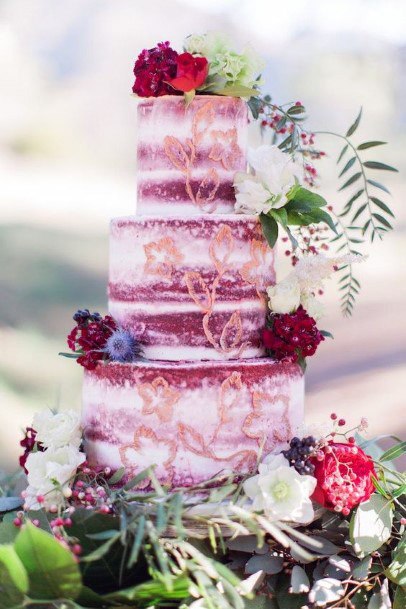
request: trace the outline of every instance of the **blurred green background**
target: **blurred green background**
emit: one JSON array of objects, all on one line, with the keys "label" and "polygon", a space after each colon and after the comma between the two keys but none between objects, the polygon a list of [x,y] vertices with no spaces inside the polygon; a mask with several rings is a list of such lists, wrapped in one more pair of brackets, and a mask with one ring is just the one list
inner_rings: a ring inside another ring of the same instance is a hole
[{"label": "blurred green background", "polygon": [[[333,410],[357,424],[361,416],[369,417],[371,434],[394,432],[404,436],[405,348],[405,186],[402,176],[406,163],[406,8],[403,0],[291,0],[288,4],[264,0],[108,0],[0,0],[0,341],[0,465],[9,470],[15,469],[21,428],[30,423],[33,412],[45,406],[79,408],[82,369],[72,361],[58,357],[57,352],[65,349],[65,336],[72,326],[71,315],[80,306],[105,312],[108,257],[108,218],[135,213],[135,105],[131,95],[133,61],[141,49],[167,39],[177,48],[186,34],[214,29],[227,32],[241,44],[250,41],[266,60],[265,87],[279,104],[300,99],[308,110],[311,128],[345,131],[363,104],[365,114],[356,141],[385,138],[391,145],[374,153],[379,159],[396,165],[401,173],[381,176],[394,194],[389,204],[396,210],[395,232],[365,251],[370,255],[359,271],[363,287],[354,316],[348,321],[341,317],[333,282],[327,292],[328,314],[322,326],[333,332],[336,340],[325,342],[307,370],[307,419],[321,422]],[[335,161],[340,142],[319,138],[318,143],[329,155],[319,166],[323,178],[321,192],[338,210],[346,198],[337,192]]]}]

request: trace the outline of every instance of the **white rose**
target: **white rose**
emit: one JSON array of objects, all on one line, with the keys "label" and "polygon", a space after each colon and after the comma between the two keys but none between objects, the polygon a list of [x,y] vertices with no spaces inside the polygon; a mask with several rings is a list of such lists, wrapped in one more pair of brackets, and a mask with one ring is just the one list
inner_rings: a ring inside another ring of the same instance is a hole
[{"label": "white rose", "polygon": [[270,194],[264,187],[261,182],[251,175],[238,172],[235,177],[234,181],[234,185],[236,193],[236,198],[235,209],[236,213],[240,213],[258,215],[262,213],[266,213],[272,208],[272,203],[270,200]]},{"label": "white rose", "polygon": [[33,427],[37,432],[36,440],[43,443],[46,448],[58,448],[69,444],[78,447],[80,446],[82,439],[82,431],[80,425],[80,419],[77,412],[70,410],[54,413],[49,409],[45,409],[34,416]]},{"label": "white rose", "polygon": [[325,308],[323,303],[311,294],[302,294],[300,299],[300,303],[310,316],[314,318],[316,321],[320,319],[324,316],[325,312]]},{"label": "white rose", "polygon": [[267,292],[269,299],[269,306],[272,312],[277,313],[290,313],[295,311],[299,307],[301,295],[300,286],[295,277],[287,277],[287,278],[273,286],[268,287]]},{"label": "white rose", "polygon": [[296,176],[301,172],[293,161],[289,154],[282,152],[277,146],[263,145],[255,149],[250,149],[248,153],[248,160],[250,165],[254,170],[256,175],[273,197],[273,208],[279,208],[286,204],[287,200],[286,195],[296,183]]},{"label": "white rose", "polygon": [[29,509],[38,509],[41,507],[37,500],[38,495],[43,495],[45,500],[44,504],[46,508],[53,504],[58,504],[62,503],[63,499],[62,491],[69,486],[78,468],[85,460],[85,454],[79,451],[77,447],[69,445],[62,448],[52,449],[48,449],[42,452],[40,451],[29,454],[26,463],[28,484],[25,501]]},{"label": "white rose", "polygon": [[212,31],[210,31],[202,35],[196,34],[192,34],[185,39],[183,45],[185,51],[189,53],[206,57],[211,64],[217,55],[228,51],[231,47],[230,39],[223,33]]},{"label": "white rose", "polygon": [[268,460],[260,466],[258,475],[248,479],[243,484],[246,495],[252,500],[252,508],[256,511],[263,511],[265,515],[271,519],[280,520],[285,520],[298,523],[310,523],[314,516],[314,511],[310,498],[315,488],[317,481],[313,476],[300,475],[294,468],[290,467],[288,461],[281,455],[271,455]]}]

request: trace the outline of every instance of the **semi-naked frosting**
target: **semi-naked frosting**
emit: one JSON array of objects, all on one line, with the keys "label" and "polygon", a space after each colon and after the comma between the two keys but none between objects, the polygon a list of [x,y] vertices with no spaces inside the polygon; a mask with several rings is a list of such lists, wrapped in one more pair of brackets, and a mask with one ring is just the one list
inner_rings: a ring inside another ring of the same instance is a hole
[{"label": "semi-naked frosting", "polygon": [[138,102],[138,143],[137,150],[138,166],[137,213],[164,216],[179,214],[186,216],[208,213],[228,213],[233,211],[235,200],[233,186],[234,172],[246,170],[247,124],[247,105],[242,99],[222,96],[198,96],[186,107],[183,97],[171,96],[143,99]]},{"label": "semi-naked frosting", "polygon": [[125,466],[125,480],[155,463],[157,479],[171,487],[195,485],[223,471],[254,472],[261,448],[266,453],[287,443],[303,419],[303,375],[299,365],[273,362],[265,357],[261,339],[267,309],[265,288],[274,282],[274,253],[264,239],[258,217],[234,214],[233,175],[246,167],[247,105],[240,99],[218,96],[197,96],[187,108],[181,96],[140,99],[138,106],[138,216],[114,219],[111,224],[110,245],[109,310],[119,324],[130,331],[143,348],[144,360],[130,364],[108,363],[86,372],[83,393],[83,422],[89,463],[113,470]]},{"label": "semi-naked frosting", "polygon": [[90,463],[116,470],[125,465],[127,479],[151,465],[156,465],[155,472],[160,482],[172,486],[191,486],[222,472],[250,472],[255,470],[259,451],[262,446],[265,453],[285,445],[303,419],[303,375],[299,365],[275,363],[266,358],[229,362],[141,362],[134,364],[101,364],[93,371],[85,372],[83,399],[83,421],[87,453]]},{"label": "semi-naked frosting", "polygon": [[109,310],[118,323],[128,329],[143,346],[145,358],[156,360],[176,360],[231,359],[257,357],[264,354],[260,334],[265,322],[266,310],[265,288],[274,282],[273,253],[265,241],[257,218],[231,214],[196,216],[192,218],[172,217],[161,219],[154,217],[135,217],[114,219],[111,224],[110,246]]}]

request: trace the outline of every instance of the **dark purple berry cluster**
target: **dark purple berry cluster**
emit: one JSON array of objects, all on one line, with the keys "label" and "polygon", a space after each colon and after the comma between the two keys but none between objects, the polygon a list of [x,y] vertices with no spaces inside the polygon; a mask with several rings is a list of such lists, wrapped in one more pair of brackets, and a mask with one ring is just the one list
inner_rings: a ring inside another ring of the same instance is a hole
[{"label": "dark purple berry cluster", "polygon": [[301,439],[297,437],[292,438],[289,449],[282,451],[282,453],[289,462],[291,467],[294,467],[299,474],[304,475],[313,475],[315,467],[314,464],[310,461],[310,457],[314,455],[316,448],[316,439],[312,436],[308,436]]}]

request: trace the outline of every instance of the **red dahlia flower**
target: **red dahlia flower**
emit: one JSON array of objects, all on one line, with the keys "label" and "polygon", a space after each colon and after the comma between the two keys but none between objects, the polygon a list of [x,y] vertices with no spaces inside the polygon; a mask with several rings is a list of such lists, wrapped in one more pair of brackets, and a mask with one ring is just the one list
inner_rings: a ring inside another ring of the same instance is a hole
[{"label": "red dahlia flower", "polygon": [[300,358],[311,356],[315,353],[320,342],[324,340],[324,337],[318,329],[315,320],[309,316],[303,307],[299,306],[295,313],[287,314],[271,314],[269,321],[269,327],[265,328],[263,332],[263,342],[265,346],[277,360],[287,359],[290,361],[295,362]]},{"label": "red dahlia flower", "polygon": [[135,82],[132,89],[135,94],[144,97],[156,97],[168,94],[176,94],[173,88],[168,83],[171,79],[175,77],[177,72],[177,60],[178,54],[175,50],[171,48],[169,42],[161,42],[156,47],[149,50],[145,49],[141,52],[136,61],[134,67]]},{"label": "red dahlia flower", "polygon": [[185,92],[188,92],[196,89],[204,83],[208,74],[209,65],[207,59],[203,57],[195,57],[191,54],[186,52],[177,56],[177,68],[176,77],[169,81],[170,85],[175,89]]},{"label": "red dahlia flower", "polygon": [[353,444],[331,442],[318,452],[318,456],[311,459],[315,467],[314,475],[318,481],[312,499],[324,507],[341,513],[346,516],[352,508],[369,499],[374,490],[372,478],[376,474],[372,460],[358,447]]}]

